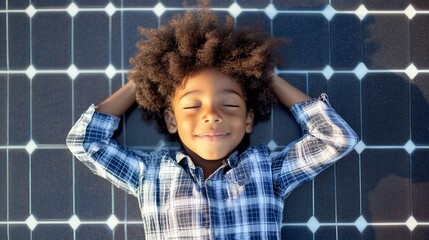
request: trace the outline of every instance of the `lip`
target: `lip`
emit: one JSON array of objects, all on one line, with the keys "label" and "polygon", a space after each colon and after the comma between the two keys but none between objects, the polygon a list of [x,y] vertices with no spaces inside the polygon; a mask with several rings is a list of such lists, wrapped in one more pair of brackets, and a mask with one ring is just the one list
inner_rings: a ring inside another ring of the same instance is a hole
[{"label": "lip", "polygon": [[195,136],[200,139],[208,141],[219,141],[223,139],[229,135],[229,133],[224,131],[206,131],[208,132],[204,132],[196,134]]}]

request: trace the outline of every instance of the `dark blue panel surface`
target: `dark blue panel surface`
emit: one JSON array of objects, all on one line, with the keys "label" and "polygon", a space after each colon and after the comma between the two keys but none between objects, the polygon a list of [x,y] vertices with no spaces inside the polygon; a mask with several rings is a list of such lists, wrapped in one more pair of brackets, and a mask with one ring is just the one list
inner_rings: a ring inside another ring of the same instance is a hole
[{"label": "dark blue panel surface", "polygon": [[[115,187],[113,190],[114,198],[113,196],[114,202],[113,201],[114,207],[114,213],[117,218],[121,221],[141,221],[142,219],[140,212],[140,209],[138,205],[138,199],[133,196],[120,189]],[[123,229],[122,225],[120,228],[115,228],[115,231],[119,229]]]},{"label": "dark blue panel surface", "polygon": [[[6,221],[7,219],[7,207],[8,197],[7,193],[8,189],[7,182],[8,175],[7,173],[8,169],[7,160],[7,155],[5,150],[0,150],[0,221]],[[1,235],[2,234],[0,229],[0,237]]]},{"label": "dark blue panel surface", "polygon": [[429,16],[425,15],[416,15],[412,20],[410,24],[411,54],[411,62],[419,69],[429,69],[429,46],[428,42],[429,36],[429,28],[427,27],[429,19]]},{"label": "dark blue panel surface", "polygon": [[236,22],[236,26],[239,27],[250,27],[253,29],[261,29],[267,32],[271,32],[271,21],[265,13],[261,12],[243,12],[237,17]]},{"label": "dark blue panel surface", "polygon": [[9,112],[9,143],[12,145],[26,145],[30,140],[30,120],[31,122],[30,113],[30,81],[26,75],[20,74],[10,75],[9,84],[9,95],[10,93],[9,102],[10,107]]},{"label": "dark blue panel surface", "polygon": [[411,138],[414,144],[419,145],[425,144],[429,144],[429,87],[429,74],[418,74],[413,80],[410,86],[411,88]]},{"label": "dark blue panel surface", "polygon": [[405,222],[411,214],[411,200],[410,165],[409,155],[403,150],[392,149],[374,150],[365,150],[362,154],[362,204],[362,209],[363,215],[368,222]]},{"label": "dark blue panel surface", "polygon": [[8,9],[26,9],[29,5],[29,1],[27,0],[5,0],[3,1],[8,1]]},{"label": "dark blue panel surface", "polygon": [[312,188],[313,182],[307,182],[302,185],[298,188],[293,191],[285,200],[282,223],[306,223],[313,215],[313,195],[312,191],[313,187]]},{"label": "dark blue panel surface", "polygon": [[319,228],[315,234],[315,240],[321,240],[332,239],[336,239],[336,231],[335,227],[323,227],[323,226]]},{"label": "dark blue panel surface", "polygon": [[32,81],[32,99],[31,99],[33,111],[32,110],[33,138],[37,144],[44,143],[64,143],[65,137],[70,129],[70,125],[72,121],[71,110],[71,81],[68,76],[60,74],[39,74],[34,77]]},{"label": "dark blue panel surface", "polygon": [[367,15],[362,24],[363,31],[364,57],[364,64],[370,69],[388,69],[390,68],[397,69],[395,68],[404,69],[411,63],[409,58],[410,54],[409,19],[404,15],[377,15]]},{"label": "dark blue panel surface", "polygon": [[161,139],[165,139],[165,135],[157,130],[158,129],[156,121],[147,121],[142,118],[142,110],[138,109],[136,111],[132,111],[125,119],[126,128],[124,133],[126,134],[126,141],[127,145],[132,146],[155,146]]},{"label": "dark blue panel surface", "polygon": [[[105,7],[111,1],[107,0],[74,0],[73,2],[80,7],[84,8],[91,7],[96,7],[100,8],[101,7]],[[120,4],[120,1],[116,1],[119,2]]]},{"label": "dark blue panel surface", "polygon": [[[379,239],[400,240],[409,240],[411,235],[409,229],[405,226],[394,226],[396,227],[390,226],[368,226],[364,231],[363,235],[363,239],[374,239],[378,240]],[[424,238],[422,239],[418,239],[421,240],[425,240]]]},{"label": "dark blue panel surface", "polygon": [[160,1],[156,0],[147,0],[143,1],[139,0],[129,0],[125,1],[121,0],[115,0],[117,6],[121,6],[119,5],[123,4],[123,7],[154,7]]},{"label": "dark blue panel surface", "polygon": [[[9,226],[9,237],[10,239],[29,240],[31,239],[31,232],[28,226],[19,224],[21,225],[13,225]],[[5,239],[7,239],[6,237]]]},{"label": "dark blue panel surface", "polygon": [[368,10],[402,10],[406,9],[409,4],[409,0],[362,0],[362,2]]},{"label": "dark blue panel surface", "polygon": [[286,69],[323,69],[329,62],[329,52],[328,23],[326,19],[323,15],[315,14],[303,14],[299,15],[289,14],[278,14],[273,21],[273,35],[286,38],[290,41],[287,45],[280,48],[281,53],[286,61]]},{"label": "dark blue panel surface", "polygon": [[8,80],[7,78],[8,76],[4,74],[0,74],[0,145],[6,145],[7,141],[8,131],[7,121],[8,115],[8,109],[7,105],[8,101],[7,97],[8,97],[7,93],[8,89]]},{"label": "dark blue panel surface", "polygon": [[250,142],[252,145],[263,144],[267,144],[272,138],[271,124],[271,120],[262,120],[255,123],[254,126],[252,133],[250,135]]},{"label": "dark blue panel surface", "polygon": [[306,226],[300,227],[302,226],[297,227],[293,226],[284,226],[283,228],[282,226],[281,235],[282,239],[286,239],[303,240],[314,240],[313,235],[313,234]]},{"label": "dark blue panel surface", "polygon": [[330,104],[336,111],[352,128],[360,137],[361,129],[361,118],[360,111],[361,113],[360,98],[360,83],[357,77],[353,74],[334,74],[328,81],[328,87],[327,92],[329,95],[329,100]]},{"label": "dark blue panel surface", "polygon": [[6,55],[7,49],[7,45],[6,22],[6,14],[2,13],[0,13],[0,52],[3,54],[0,54],[0,70],[8,68],[7,67],[7,53]]},{"label": "dark blue panel surface", "polygon": [[[273,121],[272,137],[276,144],[280,146],[285,146],[290,143],[294,141],[302,136],[302,129],[297,123],[295,119],[289,109],[278,102],[274,107],[271,121]],[[297,88],[306,93],[306,87],[307,83],[305,75],[286,74],[282,74],[279,76],[287,81]]]},{"label": "dark blue panel surface", "polygon": [[[81,74],[73,81],[74,87],[74,92],[75,106],[73,120],[77,120],[84,111],[87,110],[90,105],[93,104],[97,105],[102,102],[103,99],[109,96],[109,80],[105,74]],[[93,91],[96,87],[97,91]]]},{"label": "dark blue panel surface", "polygon": [[427,239],[427,238],[429,235],[429,227],[427,226],[418,226],[413,230],[411,239],[414,240],[422,240]]},{"label": "dark blue panel surface", "polygon": [[385,73],[383,74],[368,74],[362,81],[362,130],[363,128],[362,139],[366,145],[404,145],[409,139],[410,132],[409,119],[409,90],[408,77],[402,75]]},{"label": "dark blue panel surface", "polygon": [[90,240],[94,239],[94,236],[97,236],[97,238],[102,239],[112,239],[113,234],[109,227],[108,226],[103,224],[104,225],[83,225],[79,227],[76,231],[76,237],[77,239],[86,240]]},{"label": "dark blue panel surface", "polygon": [[425,10],[429,9],[429,1],[425,0],[412,0],[410,1],[415,9],[419,9],[420,11],[420,9]]},{"label": "dark blue panel surface", "polygon": [[[124,48],[122,44],[123,44],[123,36],[122,32],[124,31],[123,26],[121,20],[123,17],[123,12],[116,12],[109,20],[111,25],[110,29],[111,33],[109,38],[111,43],[111,47],[108,49],[110,53],[110,59],[109,64],[111,64],[117,69],[122,69],[127,68],[128,64],[128,59],[123,59],[122,60],[124,51],[123,53]],[[136,30],[133,31],[136,33]]]},{"label": "dark blue panel surface", "polygon": [[[129,219],[128,214],[127,216],[126,208],[130,199],[136,199],[132,196],[129,196],[129,199],[126,192],[118,188],[113,188],[113,203],[112,201],[113,207],[113,211],[115,215],[118,219],[119,221],[123,221]],[[137,213],[141,213],[138,207],[137,209]]]},{"label": "dark blue panel surface", "polygon": [[310,9],[315,10],[324,9],[329,2],[328,0],[309,0],[305,1],[295,0],[286,1],[282,0],[274,0],[273,3],[277,9],[281,10],[285,9],[289,10],[292,9],[297,10]]},{"label": "dark blue panel surface", "polygon": [[82,220],[95,220],[102,221],[107,220],[112,213],[111,192],[111,184],[100,177],[95,175],[82,163],[78,161],[75,161],[75,166],[76,170],[75,173],[76,179],[75,183],[76,209],[76,215]]},{"label": "dark blue panel surface", "polygon": [[429,149],[417,149],[411,156],[411,162],[412,160],[411,168],[413,204],[413,214],[414,218],[418,221],[425,222],[429,222],[429,210],[428,206],[429,192]]},{"label": "dark blue panel surface", "polygon": [[36,8],[57,7],[67,7],[71,2],[71,0],[31,0],[31,2]]},{"label": "dark blue panel surface", "polygon": [[30,64],[30,31],[29,33],[30,25],[30,18],[24,12],[19,14],[9,14],[9,39],[8,43],[9,47],[9,69],[27,69]]},{"label": "dark blue panel surface", "polygon": [[354,15],[344,14],[338,14],[331,20],[330,25],[330,30],[331,34],[330,38],[331,54],[331,61],[330,65],[333,69],[340,70],[350,70],[355,68],[357,64],[363,60],[362,51],[362,46],[361,23],[358,17]]},{"label": "dark blue panel surface", "polygon": [[137,236],[137,238],[145,239],[144,238],[144,230],[142,225],[140,224],[130,224],[126,226],[127,235],[130,236]]},{"label": "dark blue panel surface", "polygon": [[239,7],[246,8],[265,8],[271,2],[268,0],[238,0],[236,2],[241,6]]},{"label": "dark blue panel surface", "polygon": [[73,230],[70,226],[66,225],[58,225],[44,224],[36,227],[32,234],[32,240],[49,240],[68,239],[73,239]]},{"label": "dark blue panel surface", "polygon": [[[140,221],[141,219],[140,209],[138,204],[138,200],[135,198],[129,195],[127,197],[127,207],[126,212],[127,210],[127,216],[130,221]],[[141,226],[136,226],[139,227],[138,229],[140,229]]]},{"label": "dark blue panel surface", "polygon": [[8,226],[6,225],[0,225],[0,238],[3,239],[7,239],[8,235],[7,229],[8,230],[6,227]]},{"label": "dark blue panel surface", "polygon": [[[121,15],[115,14],[112,19],[112,31],[117,34],[113,34],[114,37],[111,42],[118,46],[114,48],[112,54],[112,64],[118,69],[122,69],[121,65],[123,64],[125,70],[130,68],[129,61],[130,57],[134,56],[136,52],[136,43],[141,37],[138,30],[138,27],[151,28],[158,28],[158,20],[156,16],[153,12],[124,12],[122,18],[123,16],[123,22],[121,27]],[[123,54],[123,58],[121,63],[121,52],[116,51],[120,45],[122,41]],[[123,41],[118,37],[123,27]]]},{"label": "dark blue panel surface", "polygon": [[77,15],[74,19],[74,59],[76,67],[80,69],[88,68],[103,69],[107,67],[109,63],[109,18],[104,12],[96,13],[86,13],[84,12]]},{"label": "dark blue panel surface", "polygon": [[359,161],[359,155],[355,152],[353,152],[348,155],[342,159],[337,162],[335,168],[336,180],[335,185],[336,189],[337,221],[342,222],[353,222],[357,220],[360,215],[361,198],[359,188],[360,190]]},{"label": "dark blue panel surface", "polygon": [[315,207],[314,215],[319,222],[335,222],[335,207],[336,203],[335,194],[335,167],[331,167],[326,170],[314,179],[314,209]]},{"label": "dark blue panel surface", "polygon": [[353,226],[339,226],[338,229],[338,240],[362,240],[362,238],[361,234],[357,228]]},{"label": "dark blue panel surface", "polygon": [[331,4],[334,9],[339,10],[353,10],[357,9],[360,5],[361,4],[361,0],[331,0]]},{"label": "dark blue panel surface", "polygon": [[[179,1],[175,0],[162,0],[163,5],[167,7],[193,7],[197,6],[198,1],[196,0]],[[211,6],[214,7],[228,7],[235,1],[231,0],[211,0]]]},{"label": "dark blue panel surface", "polygon": [[[38,149],[32,153],[31,176],[31,199],[32,213],[38,220],[56,220],[60,219],[67,220],[72,216],[73,207],[72,196],[72,159],[68,150],[64,149],[51,149],[47,150],[43,149]],[[50,237],[54,236],[51,231],[48,236]],[[71,229],[69,225],[67,227]]]},{"label": "dark blue panel surface", "polygon": [[30,214],[30,180],[30,174],[29,176],[30,170],[29,157],[27,152],[24,150],[10,150],[9,153],[9,198],[14,200],[9,202],[9,219],[13,221],[25,221]]},{"label": "dark blue panel surface", "polygon": [[70,17],[66,12],[50,13],[41,12],[35,15],[32,20],[33,21],[32,30],[32,44],[33,64],[36,69],[41,68],[56,68],[67,69],[71,63],[71,21]]},{"label": "dark blue panel surface", "polygon": [[308,95],[315,98],[319,97],[321,93],[327,93],[327,86],[328,80],[321,74],[309,74],[308,77]]}]

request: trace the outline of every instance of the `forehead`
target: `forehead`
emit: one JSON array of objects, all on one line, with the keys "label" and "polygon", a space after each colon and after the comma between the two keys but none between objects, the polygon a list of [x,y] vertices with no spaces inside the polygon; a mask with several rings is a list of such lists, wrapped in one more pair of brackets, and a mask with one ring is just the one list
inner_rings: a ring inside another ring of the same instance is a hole
[{"label": "forehead", "polygon": [[213,69],[205,69],[197,72],[191,75],[183,80],[181,85],[176,88],[176,92],[175,96],[178,96],[187,92],[192,91],[198,91],[202,93],[209,92],[215,92],[225,90],[233,90],[243,97],[243,90],[240,84],[235,81],[232,77]]}]

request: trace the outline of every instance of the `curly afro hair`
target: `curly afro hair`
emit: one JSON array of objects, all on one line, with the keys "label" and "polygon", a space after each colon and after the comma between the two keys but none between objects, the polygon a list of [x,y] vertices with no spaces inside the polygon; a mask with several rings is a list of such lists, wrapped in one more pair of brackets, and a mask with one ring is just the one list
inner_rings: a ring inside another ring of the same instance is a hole
[{"label": "curly afro hair", "polygon": [[270,88],[273,69],[280,61],[277,49],[281,40],[273,38],[266,32],[249,27],[235,28],[232,17],[226,17],[225,22],[219,22],[214,12],[208,8],[201,6],[195,10],[176,15],[165,25],[158,29],[151,29],[139,28],[144,38],[136,43],[138,52],[130,61],[132,67],[128,74],[128,78],[136,83],[137,87],[136,100],[140,108],[144,109],[149,116],[157,119],[161,131],[167,133],[163,117],[164,111],[169,108],[177,86],[181,84],[184,79],[200,69],[209,68],[215,69],[230,76],[240,84],[246,97],[247,110],[253,109],[256,121],[269,115],[271,111],[271,105],[274,98]]}]

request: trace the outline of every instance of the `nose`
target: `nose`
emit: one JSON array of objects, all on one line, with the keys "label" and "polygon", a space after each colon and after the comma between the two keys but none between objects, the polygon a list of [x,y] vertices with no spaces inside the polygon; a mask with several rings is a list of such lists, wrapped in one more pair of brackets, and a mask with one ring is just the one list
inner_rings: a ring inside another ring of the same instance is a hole
[{"label": "nose", "polygon": [[202,118],[204,123],[218,123],[222,121],[222,118],[220,114],[219,113],[219,108],[218,110],[215,106],[209,105],[211,106],[206,106],[206,108],[203,114],[203,116]]}]

